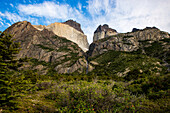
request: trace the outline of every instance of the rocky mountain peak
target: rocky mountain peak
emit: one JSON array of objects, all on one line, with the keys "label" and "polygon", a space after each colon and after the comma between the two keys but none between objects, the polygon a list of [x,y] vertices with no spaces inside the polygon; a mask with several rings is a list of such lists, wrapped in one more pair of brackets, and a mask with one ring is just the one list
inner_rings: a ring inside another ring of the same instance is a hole
[{"label": "rocky mountain peak", "polygon": [[141,29],[135,28],[133,28],[132,31],[133,32],[139,31]]},{"label": "rocky mountain peak", "polygon": [[109,28],[109,25],[105,24],[103,26],[101,25],[100,24],[94,33],[93,41],[97,41],[97,40],[111,36],[117,34],[117,31],[115,29]]},{"label": "rocky mountain peak", "polygon": [[15,23],[8,28],[3,32],[6,32],[11,34],[15,37],[14,38],[18,39],[23,37],[20,37],[22,33],[22,35],[27,35],[28,30],[31,34],[32,31],[37,31],[31,24],[30,22],[26,21],[22,21],[20,22]]},{"label": "rocky mountain peak", "polygon": [[51,31],[58,36],[67,38],[69,40],[76,43],[80,47],[84,50],[82,51],[87,51],[89,46],[87,39],[87,36],[82,32],[80,31],[82,31],[79,23],[76,23],[76,22],[72,20],[69,20],[64,23],[60,23],[54,22],[56,23],[51,23],[51,24],[46,26],[44,25],[33,25],[36,29],[42,31],[44,29],[49,29],[47,30]]},{"label": "rocky mountain peak", "polygon": [[133,32],[141,31],[146,30],[155,30],[153,29],[158,30],[160,30],[158,28],[154,27],[147,27],[143,29],[133,28],[132,31]]},{"label": "rocky mountain peak", "polygon": [[102,26],[103,25],[99,25],[95,32],[94,31],[93,41],[98,41],[96,40],[102,39],[107,37],[112,36],[117,34],[117,31],[115,29],[109,28],[109,25],[105,24]]},{"label": "rocky mountain peak", "polygon": [[[40,73],[44,74],[48,73],[48,70],[51,69],[56,73],[71,73],[76,71],[78,72],[82,72],[86,69],[87,64],[83,50],[75,43],[69,40],[70,37],[64,38],[66,37],[62,37],[65,31],[66,32],[71,33],[66,35],[70,36],[73,35],[73,38],[79,38],[83,43],[84,39],[83,38],[84,34],[76,30],[68,25],[66,25],[62,23],[54,23],[48,26],[39,25],[37,26],[33,26],[30,22],[24,21],[21,22],[18,22],[14,24],[5,30],[4,32],[6,32],[13,35],[13,39],[17,42],[21,42],[21,50],[18,55],[17,53],[17,58],[22,58],[26,57],[31,58],[30,63],[25,65],[25,68],[29,68],[39,70]],[[61,36],[56,35],[57,30],[59,32]],[[49,62],[51,66],[52,64],[52,67],[49,66]],[[82,38],[81,36],[80,34],[82,34]]]},{"label": "rocky mountain peak", "polygon": [[27,21],[23,21],[15,23],[5,30],[5,32],[6,32],[12,28],[15,27],[19,27],[17,28],[21,27],[24,28],[26,26],[31,25],[31,23]]},{"label": "rocky mountain peak", "polygon": [[84,35],[84,33],[81,28],[81,25],[75,21],[71,20],[69,20],[63,23],[66,24],[70,26],[83,33]]},{"label": "rocky mountain peak", "polygon": [[105,24],[103,26],[101,25],[100,24],[94,33],[105,31],[105,32],[108,31],[116,32],[117,34],[117,31],[115,29],[109,28],[109,25]]}]

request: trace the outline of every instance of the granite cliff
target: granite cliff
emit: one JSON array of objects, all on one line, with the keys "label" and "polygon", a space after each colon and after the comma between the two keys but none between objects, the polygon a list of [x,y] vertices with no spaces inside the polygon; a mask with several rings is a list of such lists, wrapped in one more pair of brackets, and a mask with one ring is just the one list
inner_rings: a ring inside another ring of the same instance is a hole
[{"label": "granite cliff", "polygon": [[[94,40],[92,44],[90,44],[89,50],[87,53],[90,59],[89,64],[90,64],[94,65],[91,68],[92,71],[96,66],[96,65],[100,65],[100,61],[96,62],[96,61],[92,59],[101,59],[100,56],[104,55],[101,57],[106,60],[108,56],[107,56],[103,54],[108,54],[110,50],[111,51],[126,53],[134,54],[135,55],[139,54],[140,55],[145,55],[152,58],[156,58],[161,60],[162,62],[161,66],[162,65],[167,66],[169,71],[170,69],[170,34],[167,32],[162,31],[155,27],[147,27],[143,29],[133,29],[132,32],[124,33],[119,33],[115,35],[110,36],[103,38],[97,38],[100,40]],[[113,53],[111,52],[111,54],[114,54],[114,52]],[[130,58],[133,57],[132,55]],[[106,58],[104,58],[104,56],[105,56]],[[122,61],[125,62],[127,61]]]},{"label": "granite cliff", "polygon": [[111,28],[108,28],[110,27],[106,24],[102,25],[104,26],[99,25],[95,32],[94,31],[93,41],[95,41],[105,38],[109,36],[116,35],[117,33],[117,31]]},{"label": "granite cliff", "polygon": [[[34,26],[30,23],[26,21],[22,21],[24,22],[18,22],[14,24],[5,30],[4,32],[6,32],[13,35],[13,39],[17,42],[21,42],[21,50],[17,56],[17,58],[22,58],[27,57],[31,58],[31,64],[28,64],[24,66],[32,69],[36,69],[40,72],[44,74],[47,74],[48,72],[61,73],[62,73],[83,72],[86,68],[87,64],[84,51],[75,43],[63,37],[58,37],[54,31],[53,33],[53,29],[57,30],[57,27],[60,34],[64,33],[60,30],[63,28],[70,28],[73,34],[71,35],[73,36],[80,32],[75,30],[74,28],[71,28],[67,25],[59,23],[55,23],[51,25],[48,29],[44,26],[45,27],[43,29],[39,30]],[[85,40],[82,41],[86,41],[86,37],[85,36]],[[67,31],[68,35],[69,30]],[[39,27],[39,28],[43,27],[43,26]],[[81,34],[84,36],[86,35]],[[77,32],[75,33],[73,33],[73,32]]]},{"label": "granite cliff", "polygon": [[[93,56],[101,54],[106,51],[110,50],[119,51],[124,51],[129,52],[136,51],[140,48],[148,47],[149,46],[156,41],[158,41],[162,42],[163,45],[166,45],[166,42],[163,42],[162,40],[170,38],[169,33],[161,31],[157,28],[153,27],[152,28],[148,27],[147,28],[140,30],[138,30],[134,32],[122,33],[118,33],[117,35],[113,35],[103,38],[99,37],[100,40],[97,40],[97,41],[94,39],[92,44],[90,45],[89,50],[88,52],[89,56]],[[168,45],[164,48],[168,48],[170,46]],[[145,42],[146,42],[146,44],[142,44]]]},{"label": "granite cliff", "polygon": [[68,21],[67,21],[63,23],[53,23],[49,25],[45,26],[46,25],[33,25],[37,30],[42,31],[44,29],[49,29],[47,30],[51,31],[58,36],[67,38],[69,40],[76,43],[76,45],[77,43],[79,47],[83,49],[83,51],[87,51],[88,49],[89,43],[88,45],[87,37],[83,32],[81,29],[81,28],[80,24],[74,21],[70,20]]},{"label": "granite cliff", "polygon": [[75,21],[71,20],[69,20],[63,23],[69,25],[72,27],[84,34],[84,33],[81,28],[81,25]]}]

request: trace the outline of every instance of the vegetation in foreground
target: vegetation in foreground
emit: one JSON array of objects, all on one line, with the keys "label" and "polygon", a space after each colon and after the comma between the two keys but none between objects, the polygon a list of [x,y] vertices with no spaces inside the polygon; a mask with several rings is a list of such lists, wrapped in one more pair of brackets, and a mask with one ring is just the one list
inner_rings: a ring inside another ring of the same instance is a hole
[{"label": "vegetation in foreground", "polygon": [[169,111],[170,100],[169,96],[169,81],[170,75],[150,77],[148,77],[132,81],[125,82],[121,81],[118,82],[113,80],[99,80],[97,77],[93,79],[85,75],[80,75],[79,78],[73,76],[65,75],[59,75],[63,77],[60,79],[58,79],[58,75],[52,77],[35,75],[35,73],[29,73],[24,75],[20,75],[16,77],[11,77],[16,79],[11,86],[13,90],[13,94],[9,94],[14,97],[17,97],[8,102],[12,101],[16,103],[10,106],[7,103],[5,106],[1,106],[1,110],[5,112],[65,112],[111,112],[109,113],[116,112],[149,112],[151,113],[160,112],[164,113]]},{"label": "vegetation in foreground", "polygon": [[[95,70],[88,74],[62,74],[44,75],[40,75],[35,72],[31,70],[17,70],[22,64],[25,59],[14,60],[17,53],[18,53],[19,49],[18,50],[19,45],[11,40],[12,37],[9,35],[1,34],[0,41],[0,73],[0,111],[5,112],[62,112],[60,113],[67,112],[95,112],[118,112],[122,113],[127,112],[147,112],[151,113],[160,112],[164,113],[170,111],[170,92],[169,88],[170,78],[170,74],[164,68],[159,65],[154,63],[159,61],[159,59],[151,58],[141,55],[131,55],[127,53],[111,52],[105,53],[104,55],[109,54],[103,59],[102,55],[97,58],[91,59],[96,61],[100,61],[98,65]],[[137,65],[128,69],[133,70],[128,72],[126,76],[122,76],[116,77],[117,73],[115,73],[116,71],[123,72],[128,67],[125,67],[129,65],[135,64],[134,59],[138,59]],[[107,71],[101,71],[100,65]],[[158,68],[152,70],[153,64]],[[124,62],[118,64],[118,62],[122,61],[124,58]],[[115,53],[116,60],[112,57]],[[140,68],[143,65],[143,62],[147,65]],[[119,65],[118,69],[111,67],[115,67]],[[98,74],[101,72],[105,72],[106,73]],[[103,62],[107,62],[106,64]]]}]

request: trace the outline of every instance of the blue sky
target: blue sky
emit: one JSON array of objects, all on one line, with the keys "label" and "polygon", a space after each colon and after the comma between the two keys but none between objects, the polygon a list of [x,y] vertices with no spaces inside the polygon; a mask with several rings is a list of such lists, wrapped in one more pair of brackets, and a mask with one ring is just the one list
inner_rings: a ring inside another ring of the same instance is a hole
[{"label": "blue sky", "polygon": [[30,22],[34,25],[47,25],[51,23],[58,22],[63,22],[69,20],[67,19],[72,19],[80,23],[85,34],[87,35],[90,44],[93,40],[93,34],[96,28],[101,24],[108,24],[111,28],[115,29],[119,32],[128,32],[132,30],[132,28],[138,28],[142,29],[149,25],[150,27],[155,26],[164,31],[170,32],[170,0],[0,0],[0,31],[4,31],[8,27],[14,23],[20,21],[26,20]]}]

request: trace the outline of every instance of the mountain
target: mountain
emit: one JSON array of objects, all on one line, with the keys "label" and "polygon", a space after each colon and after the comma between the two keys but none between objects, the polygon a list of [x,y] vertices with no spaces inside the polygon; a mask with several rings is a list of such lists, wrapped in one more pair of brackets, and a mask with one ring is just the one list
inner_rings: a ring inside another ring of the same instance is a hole
[{"label": "mountain", "polygon": [[[45,74],[50,72],[65,73],[70,73],[77,72],[81,73],[86,71],[88,69],[89,72],[93,70],[97,69],[96,66],[101,65],[99,59],[104,60],[108,56],[102,57],[103,54],[109,55],[113,53],[109,51],[115,51],[119,52],[123,54],[136,54],[149,56],[151,59],[154,58],[160,59],[163,62],[159,62],[164,66],[169,67],[170,61],[170,37],[169,33],[162,31],[155,27],[147,27],[144,29],[139,29],[133,28],[132,32],[124,33],[117,33],[117,31],[111,28],[107,25],[99,26],[94,33],[94,38],[93,43],[89,45],[89,49],[86,53],[82,50],[86,45],[86,50],[88,47],[87,39],[82,30],[80,24],[72,20],[69,20],[63,23],[53,23],[47,26],[39,25],[33,25],[26,21],[16,23],[4,31],[8,33],[13,34],[13,39],[18,42],[21,42],[21,50],[17,57],[19,58],[28,57],[32,57],[32,69],[36,69]],[[134,56],[129,56],[131,60]]]},{"label": "mountain", "polygon": [[[124,51],[128,52],[137,51],[138,49],[142,49],[143,53],[146,53],[145,48],[153,45],[154,43],[158,42],[167,50],[165,51],[169,51],[169,41],[167,41],[170,37],[169,33],[161,31],[158,29],[154,27],[152,28],[148,28],[148,27],[142,30],[139,30],[135,32],[121,33],[119,33],[115,35],[111,35],[107,37],[104,38],[101,36],[98,38],[101,39],[96,41],[94,38],[92,45],[91,43],[89,49],[88,54],[89,56],[93,56],[98,55],[104,53],[104,52],[109,50],[120,51]],[[95,34],[94,32],[94,36],[95,38]]]},{"label": "mountain", "polygon": [[95,32],[94,31],[93,41],[95,41],[105,38],[109,36],[116,35],[117,33],[117,31],[111,28],[108,28],[110,27],[106,24],[102,25],[104,26],[99,25]]},{"label": "mountain", "polygon": [[47,30],[51,31],[58,36],[67,38],[68,40],[72,40],[71,41],[76,43],[76,45],[77,43],[79,47],[83,49],[83,51],[87,51],[88,49],[89,43],[88,45],[87,37],[83,32],[81,29],[81,28],[80,24],[74,21],[70,20],[67,21],[63,23],[53,23],[49,25],[45,26],[46,25],[33,25],[37,30],[42,31],[44,29],[49,29]]},{"label": "mountain", "polygon": [[[87,63],[85,58],[85,54],[83,50],[75,43],[63,37],[58,36],[52,31],[58,28],[60,34],[64,33],[61,31],[63,30],[68,33],[67,35],[68,35],[70,30],[66,30],[67,27],[74,31],[70,32],[74,34],[71,35],[73,36],[80,32],[69,26],[61,23],[55,23],[48,26],[48,30],[44,25],[44,28],[40,30],[41,29],[34,28],[36,27],[29,22],[25,21],[22,22],[18,22],[14,24],[5,30],[4,32],[6,32],[13,35],[13,39],[17,42],[21,42],[21,50],[17,56],[17,58],[22,58],[27,57],[31,58],[31,64],[27,65],[25,65],[31,69],[36,69],[42,73],[46,74],[50,72],[59,73],[83,72],[86,68]],[[81,34],[84,36],[86,35]],[[75,30],[76,33],[74,33]]]},{"label": "mountain", "polygon": [[[119,76],[126,76],[129,72],[134,74],[131,75],[136,75],[136,73],[140,74],[155,73],[160,74],[165,67],[167,67],[167,70],[170,70],[170,34],[166,32],[162,31],[155,27],[147,27],[144,29],[136,29],[131,32],[125,33],[121,33],[103,38],[104,37],[100,36],[98,41],[94,40],[92,44],[90,44],[89,50],[87,53],[88,55],[90,68],[91,74],[96,74],[102,76],[106,75],[110,76],[114,75]],[[158,71],[154,71],[155,68]],[[94,37],[96,32],[95,30]]]}]

